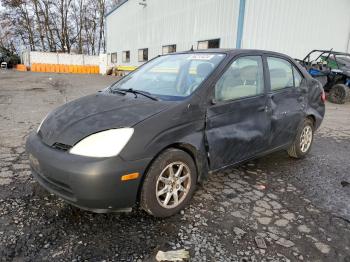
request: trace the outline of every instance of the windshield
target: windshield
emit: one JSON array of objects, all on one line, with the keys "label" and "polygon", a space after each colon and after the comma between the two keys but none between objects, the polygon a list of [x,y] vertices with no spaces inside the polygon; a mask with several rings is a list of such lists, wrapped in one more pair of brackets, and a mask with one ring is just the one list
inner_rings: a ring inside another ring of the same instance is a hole
[{"label": "windshield", "polygon": [[111,88],[112,91],[119,90],[135,90],[147,93],[163,100],[181,100],[192,94],[199,86],[210,74],[215,69],[225,56],[224,54],[200,53],[194,53],[190,54],[179,54],[162,56],[153,60],[146,64],[136,71],[128,75],[116,83]]}]

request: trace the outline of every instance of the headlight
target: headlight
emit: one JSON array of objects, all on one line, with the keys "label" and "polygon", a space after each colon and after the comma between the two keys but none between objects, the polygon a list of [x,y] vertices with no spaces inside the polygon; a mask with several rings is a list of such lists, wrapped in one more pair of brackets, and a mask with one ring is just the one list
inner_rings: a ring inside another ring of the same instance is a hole
[{"label": "headlight", "polygon": [[132,128],[122,128],[118,129],[113,129],[93,134],[83,139],[70,149],[71,154],[79,155],[91,157],[110,157],[118,155],[128,142],[132,136],[134,129]]},{"label": "headlight", "polygon": [[42,120],[39,125],[37,129],[37,132],[38,134],[43,123],[47,117],[47,114]]}]

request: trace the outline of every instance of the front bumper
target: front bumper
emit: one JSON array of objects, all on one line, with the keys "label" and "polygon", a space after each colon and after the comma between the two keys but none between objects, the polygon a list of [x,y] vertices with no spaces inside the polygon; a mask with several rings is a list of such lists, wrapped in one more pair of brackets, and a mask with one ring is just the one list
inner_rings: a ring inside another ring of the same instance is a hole
[{"label": "front bumper", "polygon": [[[36,133],[32,133],[27,139],[26,148],[28,154],[33,175],[36,179],[44,188],[74,205],[84,209],[99,213],[129,209],[136,203],[139,187],[145,170],[151,159],[145,159],[134,161],[126,161],[119,157],[105,158],[95,158],[72,155],[67,152],[52,148],[43,143]],[[137,172],[142,174],[137,180],[121,181],[121,176]]]}]

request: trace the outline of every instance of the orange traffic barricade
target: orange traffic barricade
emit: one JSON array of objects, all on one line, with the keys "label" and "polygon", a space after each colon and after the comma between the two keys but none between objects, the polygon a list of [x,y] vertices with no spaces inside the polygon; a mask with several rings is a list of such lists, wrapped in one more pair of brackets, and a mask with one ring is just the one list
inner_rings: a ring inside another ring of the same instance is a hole
[{"label": "orange traffic barricade", "polygon": [[16,70],[19,71],[27,71],[27,67],[23,64],[17,64],[16,66]]},{"label": "orange traffic barricade", "polygon": [[[99,66],[91,65],[71,65],[61,64],[49,64],[33,63],[31,66],[30,70],[33,72],[40,72],[61,73],[82,74],[99,74]],[[26,71],[27,69],[25,65],[17,65],[16,68],[19,71]]]}]

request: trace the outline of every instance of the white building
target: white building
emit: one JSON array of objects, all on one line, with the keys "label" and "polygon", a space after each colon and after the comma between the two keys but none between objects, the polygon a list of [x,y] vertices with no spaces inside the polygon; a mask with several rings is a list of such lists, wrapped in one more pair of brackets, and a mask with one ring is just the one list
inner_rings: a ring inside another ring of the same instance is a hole
[{"label": "white building", "polygon": [[313,49],[333,49],[337,51],[350,51],[350,0],[122,0],[119,5],[109,12],[106,17],[107,29],[106,28],[108,62],[117,65],[126,65],[137,66],[154,57],[168,52],[189,50],[193,47],[195,49],[201,49],[218,47],[223,48],[248,48],[272,50],[284,53],[296,58],[302,58]]}]

